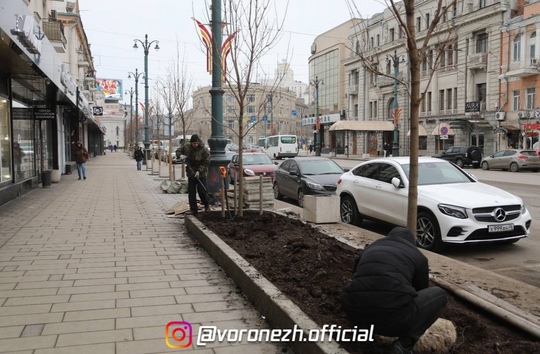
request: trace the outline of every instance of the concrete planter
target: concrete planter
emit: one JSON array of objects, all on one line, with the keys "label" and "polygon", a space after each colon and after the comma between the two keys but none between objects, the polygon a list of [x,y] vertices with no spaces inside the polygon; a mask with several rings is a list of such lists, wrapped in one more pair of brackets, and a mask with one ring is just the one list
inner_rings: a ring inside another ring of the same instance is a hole
[{"label": "concrete planter", "polygon": [[54,183],[59,183],[61,179],[61,171],[57,169],[53,169],[51,175],[51,182]]},{"label": "concrete planter", "polygon": [[336,223],[340,221],[339,205],[340,199],[338,196],[317,196],[308,195],[304,196],[303,219],[308,222],[317,223]]}]

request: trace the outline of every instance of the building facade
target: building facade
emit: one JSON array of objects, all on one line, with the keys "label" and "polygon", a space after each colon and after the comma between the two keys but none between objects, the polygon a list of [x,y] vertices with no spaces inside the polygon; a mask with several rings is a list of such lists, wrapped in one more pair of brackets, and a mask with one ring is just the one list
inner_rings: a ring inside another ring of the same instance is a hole
[{"label": "building facade", "polygon": [[95,77],[90,51],[78,12],[78,2],[13,0],[3,1],[0,16],[0,109],[0,161],[0,205],[5,203],[38,186],[53,170],[60,174],[70,172],[74,166],[72,152],[76,142],[81,140],[91,154],[101,154],[103,146],[102,141],[103,133],[98,121],[93,115],[91,103],[92,81]]}]

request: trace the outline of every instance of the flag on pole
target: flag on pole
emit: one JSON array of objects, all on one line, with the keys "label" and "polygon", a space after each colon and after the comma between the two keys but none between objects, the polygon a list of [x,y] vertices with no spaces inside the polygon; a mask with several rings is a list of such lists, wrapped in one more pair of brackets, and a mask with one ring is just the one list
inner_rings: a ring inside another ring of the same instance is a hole
[{"label": "flag on pole", "polygon": [[207,72],[211,73],[212,69],[212,35],[206,26],[199,21],[194,18],[192,18],[197,24],[199,28],[201,37],[204,44],[206,48],[207,62]]}]

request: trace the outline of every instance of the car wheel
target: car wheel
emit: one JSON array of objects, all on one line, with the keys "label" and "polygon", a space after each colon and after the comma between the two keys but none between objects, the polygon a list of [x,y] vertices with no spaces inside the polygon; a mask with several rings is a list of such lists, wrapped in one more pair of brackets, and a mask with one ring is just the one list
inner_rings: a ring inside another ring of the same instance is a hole
[{"label": "car wheel", "polygon": [[360,226],[362,222],[362,217],[361,217],[355,202],[351,196],[343,196],[340,201],[340,213],[341,219],[344,223],[353,225]]},{"label": "car wheel", "polygon": [[482,164],[482,166],[481,166],[483,170],[489,170],[489,165],[485,160]]},{"label": "car wheel", "polygon": [[456,165],[461,168],[463,168],[464,165],[463,160],[459,159],[456,160]]},{"label": "car wheel", "polygon": [[440,230],[438,223],[435,217],[431,213],[424,211],[420,211],[422,212],[418,212],[417,219],[417,242],[418,246],[424,249],[436,252],[442,250],[443,246]]},{"label": "car wheel", "polygon": [[279,188],[277,184],[278,183],[274,183],[273,188],[274,194],[274,198],[278,200],[282,200],[283,199],[283,195],[279,192]]},{"label": "car wheel", "polygon": [[514,163],[511,163],[510,167],[510,171],[513,172],[518,172],[519,168],[517,163],[513,162]]},{"label": "car wheel", "polygon": [[298,191],[297,198],[299,206],[303,208],[304,206],[304,193],[302,189],[301,189]]}]

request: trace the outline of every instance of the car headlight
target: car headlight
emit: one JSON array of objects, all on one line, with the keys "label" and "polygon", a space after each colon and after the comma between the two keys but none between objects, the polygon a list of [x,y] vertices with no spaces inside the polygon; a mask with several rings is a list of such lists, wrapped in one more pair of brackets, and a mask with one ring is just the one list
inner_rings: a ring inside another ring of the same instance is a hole
[{"label": "car headlight", "polygon": [[439,204],[438,207],[441,212],[446,215],[457,218],[462,219],[466,219],[468,216],[465,208],[451,205],[443,204]]},{"label": "car headlight", "polygon": [[308,181],[306,181],[306,184],[310,189],[315,190],[325,190],[325,189],[322,184],[315,183]]},{"label": "car headlight", "polygon": [[527,211],[527,210],[524,204],[523,204],[521,208],[521,214],[525,214]]},{"label": "car headlight", "polygon": [[244,174],[248,176],[254,176],[256,175],[255,172],[250,169],[245,168],[244,170]]}]

